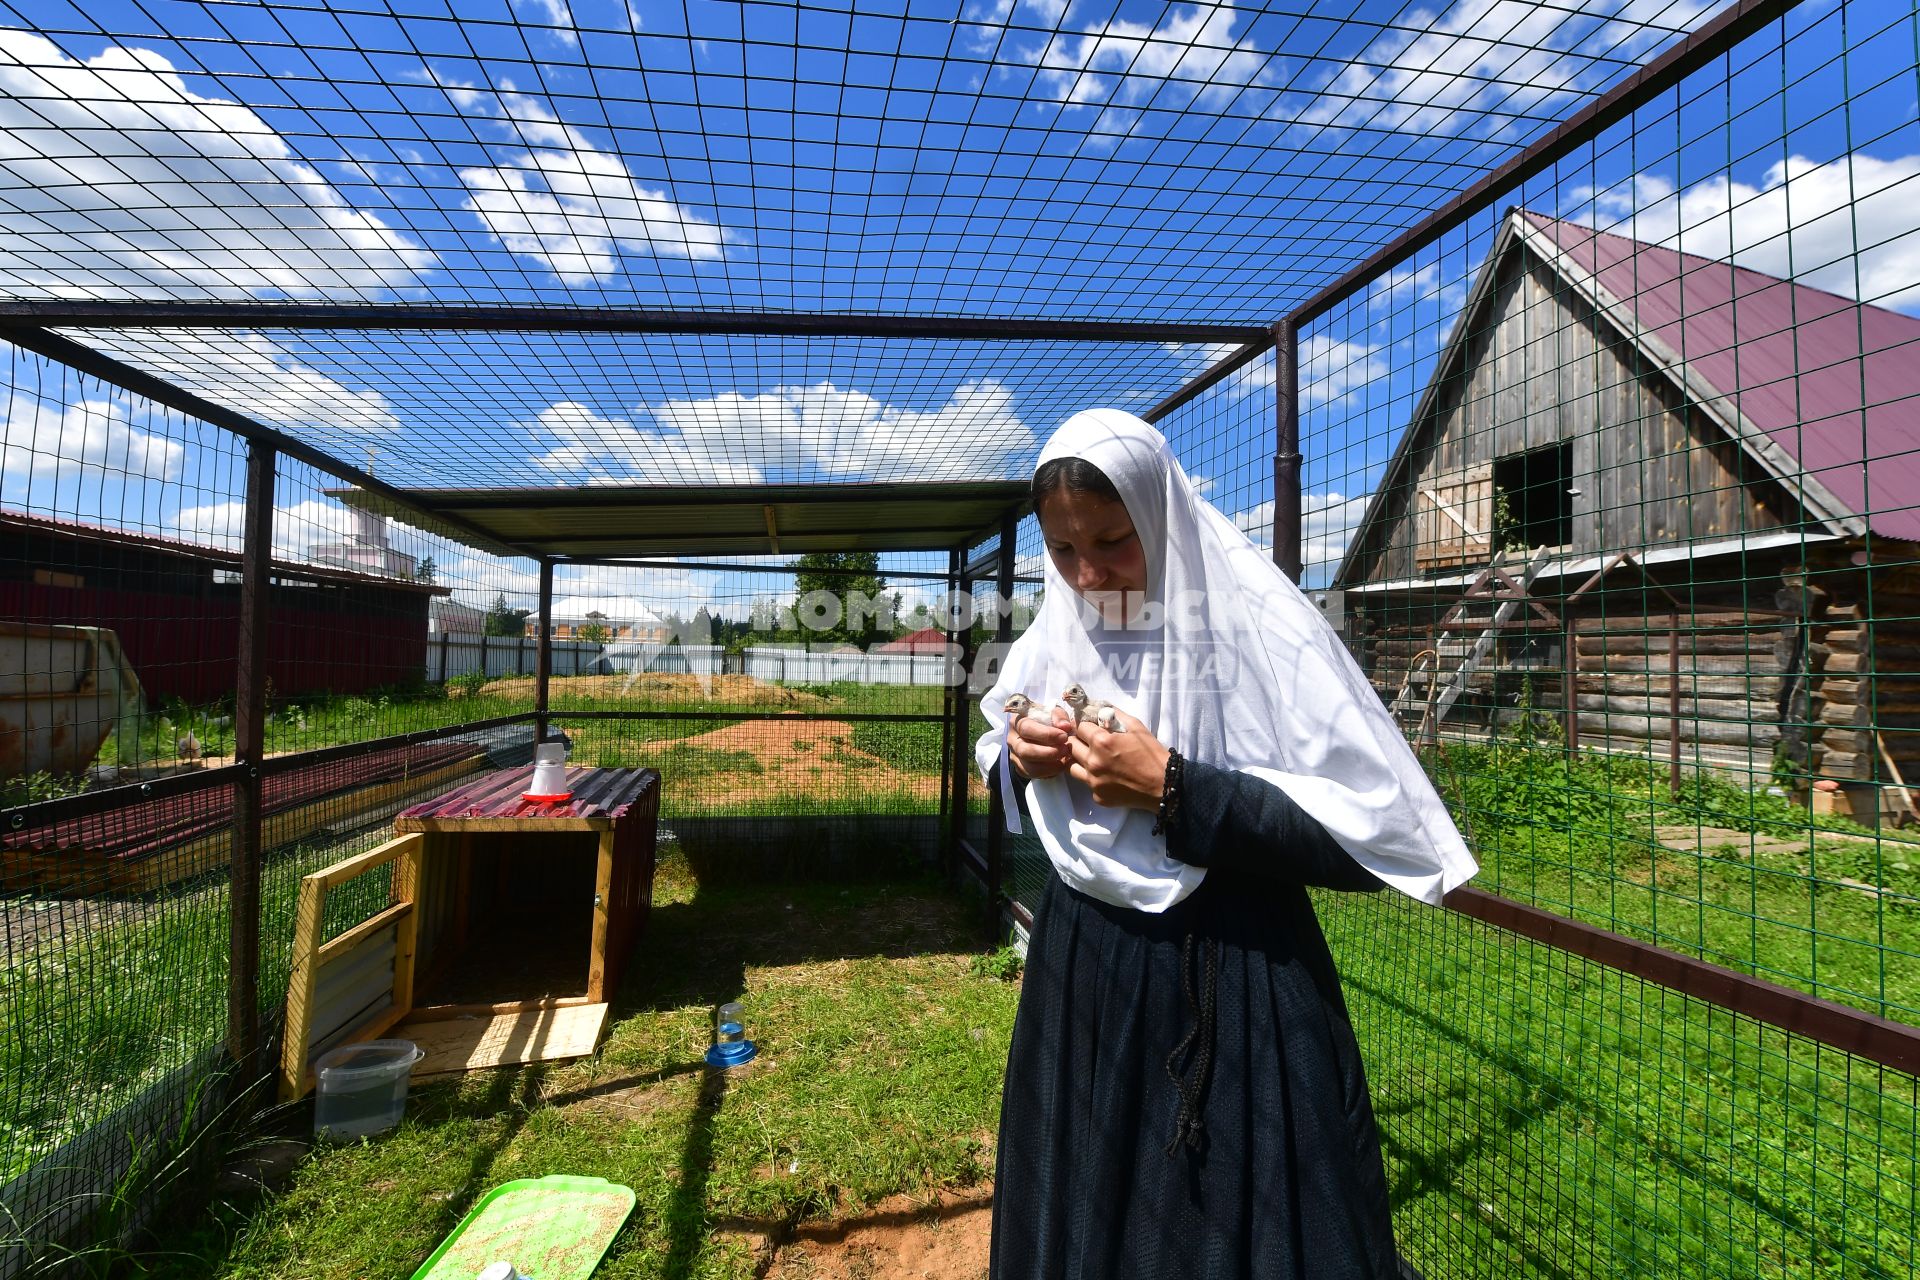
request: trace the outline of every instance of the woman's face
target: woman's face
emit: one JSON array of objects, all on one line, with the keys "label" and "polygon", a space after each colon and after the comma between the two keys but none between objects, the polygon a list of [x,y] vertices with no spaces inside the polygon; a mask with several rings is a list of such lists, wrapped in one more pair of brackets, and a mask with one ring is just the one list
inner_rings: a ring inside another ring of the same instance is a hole
[{"label": "woman's face", "polygon": [[1098,495],[1061,488],[1043,498],[1036,511],[1048,552],[1057,570],[1082,598],[1097,606],[1108,625],[1121,625],[1137,614],[1144,602],[1148,581],[1146,555],[1124,504]]}]

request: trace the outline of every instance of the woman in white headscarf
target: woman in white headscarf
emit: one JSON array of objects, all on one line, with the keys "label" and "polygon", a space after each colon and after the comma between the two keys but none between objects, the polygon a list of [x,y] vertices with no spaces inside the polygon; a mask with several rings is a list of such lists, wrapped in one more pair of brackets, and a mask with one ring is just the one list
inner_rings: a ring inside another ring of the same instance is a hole
[{"label": "woman in white headscarf", "polygon": [[[1054,871],[1038,908],[1007,1070],[995,1186],[993,1280],[1075,1277],[1391,1277],[1398,1274],[1377,1133],[1357,1045],[1307,886],[1370,892],[1387,885],[1430,904],[1475,873],[1475,863],[1397,726],[1320,615],[1268,557],[1195,491],[1158,431],[1131,414],[1099,409],[1070,418],[1042,450],[1032,492],[1047,551],[1045,600],[1032,625],[1010,649],[982,706],[991,727],[975,748],[982,773],[1011,797],[1016,776]],[[1074,685],[1073,699],[1114,708],[1106,724],[1059,704]],[[1010,718],[1005,707],[1017,693],[1033,707]]]}]

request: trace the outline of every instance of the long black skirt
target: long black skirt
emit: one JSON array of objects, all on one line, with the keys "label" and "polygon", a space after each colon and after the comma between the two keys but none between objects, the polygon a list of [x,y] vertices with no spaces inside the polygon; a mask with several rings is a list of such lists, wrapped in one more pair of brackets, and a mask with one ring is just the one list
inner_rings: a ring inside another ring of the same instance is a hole
[{"label": "long black skirt", "polygon": [[[1378,1135],[1361,1062],[1327,946],[1304,890],[1215,869],[1188,898],[1159,916],[1106,905],[1049,878],[1036,918],[1008,1063],[998,1147],[991,1271],[992,1280],[1105,1280],[1112,1277],[1390,1279],[1398,1275]],[[1208,949],[1217,957],[1216,1010],[1204,1087],[1192,1108],[1201,1124],[1191,1141],[1181,1141],[1182,1078],[1192,1089],[1203,1046],[1193,1036],[1169,1068],[1168,1058],[1199,1025]]]}]

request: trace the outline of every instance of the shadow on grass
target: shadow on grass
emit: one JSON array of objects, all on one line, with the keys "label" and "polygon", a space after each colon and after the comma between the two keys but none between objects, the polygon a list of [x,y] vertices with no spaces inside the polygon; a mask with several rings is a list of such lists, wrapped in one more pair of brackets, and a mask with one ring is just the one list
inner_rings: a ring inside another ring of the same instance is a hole
[{"label": "shadow on grass", "polygon": [[[747,996],[749,970],[861,958],[902,958],[978,948],[978,935],[941,880],[922,873],[913,878],[836,880],[825,883],[742,882],[732,875],[699,884],[690,900],[656,905],[611,1012],[611,1022],[641,1013],[695,1007],[709,1008]],[[702,1080],[682,1144],[677,1183],[666,1213],[668,1243],[660,1274],[668,1280],[684,1280],[693,1272],[714,1228],[727,1226],[707,1213],[708,1187],[713,1171],[715,1132],[729,1086],[729,1072],[694,1061],[604,1082],[546,1099],[549,1104],[576,1102],[652,1085],[697,1072]],[[811,1206],[798,1206],[781,1222],[754,1223],[744,1227],[774,1244],[788,1236]]]},{"label": "shadow on grass", "polygon": [[[1564,1109],[1573,1113],[1568,1125],[1582,1124],[1602,1133],[1623,1120],[1589,1082],[1542,1071],[1516,1053],[1464,1031],[1455,1024],[1349,973],[1341,975],[1344,986],[1361,992],[1504,1075],[1518,1087],[1519,1102],[1501,1101],[1499,1118],[1433,1154],[1393,1140],[1382,1130],[1382,1147],[1404,1164],[1407,1172],[1389,1188],[1390,1203],[1396,1211],[1425,1195],[1464,1196],[1453,1180],[1460,1169],[1498,1143],[1513,1138]],[[1712,1189],[1728,1203],[1744,1203],[1763,1219],[1802,1235],[1820,1249],[1838,1257],[1851,1257],[1839,1223],[1825,1223],[1651,1133],[1634,1133],[1641,1153]],[[1524,1255],[1530,1264],[1555,1277],[1574,1274],[1544,1256],[1528,1241],[1494,1220],[1485,1219],[1489,1232]],[[1432,1104],[1430,1093],[1376,1111],[1376,1115],[1409,1117]],[[1482,1087],[1471,1090],[1471,1097],[1482,1099],[1499,1094],[1482,1076]],[[1445,1094],[1449,1101],[1467,1102],[1470,1091],[1456,1087]]]}]

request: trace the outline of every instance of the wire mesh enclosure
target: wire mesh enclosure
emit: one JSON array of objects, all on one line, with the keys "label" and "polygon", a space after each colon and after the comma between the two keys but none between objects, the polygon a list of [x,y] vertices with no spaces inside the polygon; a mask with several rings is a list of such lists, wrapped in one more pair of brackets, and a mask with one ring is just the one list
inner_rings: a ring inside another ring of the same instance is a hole
[{"label": "wire mesh enclosure", "polygon": [[[1080,408],[1118,406],[1156,421],[1205,497],[1298,577],[1413,742],[1483,864],[1444,911],[1329,893],[1319,900],[1370,1071],[1402,1252],[1428,1275],[1910,1275],[1920,1163],[1920,639],[1919,390],[1920,18],[1902,5],[1807,3],[1108,4],[990,0],[889,7],[689,1],[678,5],[0,7],[0,336],[8,341],[0,484],[0,925],[0,1202],[12,1216],[0,1273],[53,1246],[127,1229],[96,1210],[104,1189],[153,1182],[135,1218],[165,1197],[136,1154],[191,1146],[275,1060],[302,876],[383,841],[396,813],[566,740],[574,764],[661,772],[659,841],[706,877],[859,875],[933,866],[976,880],[1023,926],[1050,866],[974,769],[979,694],[1038,600],[1044,550],[1024,486],[1046,433]],[[383,871],[328,899],[322,942],[379,914],[394,890]]]}]

